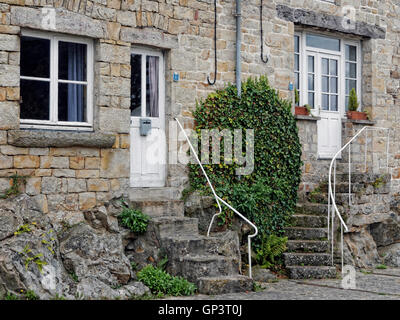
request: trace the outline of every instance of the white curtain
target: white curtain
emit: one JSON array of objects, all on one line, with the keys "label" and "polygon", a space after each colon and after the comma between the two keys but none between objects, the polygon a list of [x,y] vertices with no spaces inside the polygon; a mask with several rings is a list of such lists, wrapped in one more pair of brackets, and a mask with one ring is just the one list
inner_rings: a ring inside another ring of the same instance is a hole
[{"label": "white curtain", "polygon": [[[69,43],[68,48],[68,80],[79,80],[81,81],[85,79],[84,71],[85,63],[85,53],[86,47],[82,45]],[[84,122],[84,105],[85,104],[84,97],[84,85],[72,84],[68,84],[68,121]]]},{"label": "white curtain", "polygon": [[153,117],[159,117],[159,108],[158,104],[159,100],[159,57],[148,56],[149,80],[149,106],[147,107],[148,111],[147,112],[148,116]]}]

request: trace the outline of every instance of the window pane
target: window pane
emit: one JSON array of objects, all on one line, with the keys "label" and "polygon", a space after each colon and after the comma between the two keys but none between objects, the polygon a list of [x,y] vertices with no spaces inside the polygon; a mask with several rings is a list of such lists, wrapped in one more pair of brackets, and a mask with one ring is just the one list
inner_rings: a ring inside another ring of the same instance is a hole
[{"label": "window pane", "polygon": [[346,92],[344,93],[349,94],[349,92],[350,92],[352,88],[356,89],[356,80],[348,80],[347,78],[346,83]]},{"label": "window pane", "polygon": [[339,73],[337,72],[338,70],[338,65],[337,60],[332,60],[334,59],[330,60],[330,75],[335,75],[335,76]]},{"label": "window pane", "polygon": [[327,77],[323,76],[322,79],[322,92],[329,92],[329,77]]},{"label": "window pane", "polygon": [[21,76],[25,76],[46,78],[50,78],[50,40],[31,37],[21,36],[21,47],[20,68]]},{"label": "window pane", "polygon": [[346,77],[352,78],[356,78],[356,63],[350,63],[346,62]]},{"label": "window pane", "polygon": [[294,36],[294,48],[296,53],[299,53],[299,36]]},{"label": "window pane", "polygon": [[355,46],[346,45],[345,52],[345,56],[346,60],[353,61],[357,61],[357,51]]},{"label": "window pane", "polygon": [[146,116],[153,117],[159,117],[159,57],[147,56],[146,59],[146,83],[147,81],[146,88]]},{"label": "window pane", "polygon": [[333,93],[338,93],[337,82],[338,82],[338,78],[333,77],[331,78],[330,79],[330,92]]},{"label": "window pane", "polygon": [[329,59],[323,58],[322,61],[322,74],[327,75],[329,75]]},{"label": "window pane", "polygon": [[325,94],[322,94],[322,110],[329,110],[329,95]]},{"label": "window pane", "polygon": [[131,116],[141,116],[141,60],[141,55],[131,55],[131,108],[130,106],[131,112]]},{"label": "window pane", "polygon": [[308,95],[308,103],[313,109],[315,105],[314,100],[314,93],[309,92]]},{"label": "window pane", "polygon": [[336,95],[331,95],[330,98],[330,110],[333,111],[338,111],[338,96]]},{"label": "window pane", "polygon": [[349,96],[346,96],[345,99],[345,108],[347,112],[348,110]]},{"label": "window pane", "polygon": [[306,42],[307,46],[324,49],[328,50],[339,51],[340,51],[340,40],[338,39],[333,38],[324,36],[308,34],[306,36]]},{"label": "window pane", "polygon": [[314,89],[314,75],[310,74],[308,76],[308,90],[309,90],[313,91]]},{"label": "window pane", "polygon": [[86,53],[87,49],[85,44],[66,42],[60,41],[58,45],[59,49],[59,67],[58,65],[59,72],[58,79],[69,80],[82,81],[86,81]]},{"label": "window pane", "polygon": [[295,70],[298,71],[299,71],[299,55],[296,54],[295,57]]},{"label": "window pane", "polygon": [[308,72],[309,72],[313,73],[314,71],[314,57],[312,56],[308,56]]},{"label": "window pane", "polygon": [[27,80],[21,79],[20,84],[21,95],[22,99],[20,117],[21,119],[44,120],[49,120],[49,98],[50,82],[42,81]]},{"label": "window pane", "polygon": [[86,104],[87,98],[86,85],[75,84],[65,83],[59,83],[58,90],[58,120],[61,121],[86,122]]}]

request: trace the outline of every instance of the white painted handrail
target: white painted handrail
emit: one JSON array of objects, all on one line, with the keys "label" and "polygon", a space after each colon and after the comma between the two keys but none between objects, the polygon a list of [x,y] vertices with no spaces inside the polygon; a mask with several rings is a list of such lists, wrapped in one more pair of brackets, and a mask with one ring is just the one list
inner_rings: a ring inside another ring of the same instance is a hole
[{"label": "white painted handrail", "polygon": [[222,212],[222,208],[220,202],[226,206],[230,209],[240,217],[246,222],[254,228],[255,232],[248,236],[248,250],[249,272],[249,277],[252,278],[252,271],[251,248],[251,238],[255,237],[258,233],[258,228],[251,222],[239,212],[230,205],[216,194],[215,190],[206,173],[200,161],[196,152],[179,120],[175,118],[188,143],[190,148],[206,179],[210,187],[215,198],[219,208],[219,212],[212,217],[208,230],[207,235],[208,236],[210,235],[210,231],[215,218],[215,217],[219,216]]},{"label": "white painted handrail", "polygon": [[[336,161],[338,156],[349,146],[349,205],[351,205],[351,143],[365,131],[367,135],[367,130],[388,130],[387,143],[387,149],[386,147],[387,157],[386,162],[387,168],[387,172],[389,167],[389,132],[390,128],[385,128],[364,126],[361,130],[356,133],[334,156],[330,164],[329,171],[328,194],[328,241],[330,236],[331,243],[331,247],[332,263],[333,263],[334,239],[334,217],[336,213],[340,221],[341,231],[341,257],[342,271],[343,269],[343,226],[346,232],[350,231],[349,230],[340,213],[337,206],[335,198],[336,194],[335,185],[336,187]],[[365,170],[367,170],[367,136],[366,134],[365,145]],[[334,170],[334,174],[333,189],[332,187],[332,169]],[[329,231],[331,227],[331,234],[331,236]],[[330,217],[331,219],[331,226],[330,225]],[[331,207],[332,209],[332,216],[331,213]]]}]

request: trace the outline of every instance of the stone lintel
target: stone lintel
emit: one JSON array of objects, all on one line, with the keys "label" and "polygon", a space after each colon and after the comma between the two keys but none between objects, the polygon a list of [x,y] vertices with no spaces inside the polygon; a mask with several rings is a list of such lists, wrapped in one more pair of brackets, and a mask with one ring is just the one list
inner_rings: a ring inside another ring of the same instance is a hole
[{"label": "stone lintel", "polygon": [[120,36],[122,41],[140,45],[146,45],[160,48],[169,49],[173,49],[178,48],[178,37],[175,35],[170,35],[158,30],[151,30],[139,28],[122,27]]},{"label": "stone lintel", "polygon": [[321,28],[344,33],[351,34],[374,39],[385,39],[386,35],[386,30],[383,28],[376,25],[368,24],[364,22],[354,21],[350,21],[343,17],[314,12],[314,11],[296,8],[292,8],[284,5],[277,5],[276,8],[278,17],[287,21],[293,22],[295,24]]},{"label": "stone lintel", "polygon": [[19,147],[79,147],[107,148],[111,148],[114,144],[116,138],[114,134],[97,132],[82,132],[42,130],[10,130],[8,133],[8,144]]}]

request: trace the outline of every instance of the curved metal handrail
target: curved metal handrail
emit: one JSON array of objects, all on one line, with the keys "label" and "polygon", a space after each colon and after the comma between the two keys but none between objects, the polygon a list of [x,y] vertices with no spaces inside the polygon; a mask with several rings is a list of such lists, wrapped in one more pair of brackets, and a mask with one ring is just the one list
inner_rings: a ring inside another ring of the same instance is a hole
[{"label": "curved metal handrail", "polygon": [[[331,209],[331,201],[333,210],[332,211],[332,226],[331,224],[332,232],[331,238],[332,246],[332,262],[333,260],[333,233],[334,213],[336,213],[340,221],[341,225],[341,242],[342,264],[342,270],[343,268],[343,226],[346,232],[349,231],[348,227],[344,221],[338,209],[335,199],[335,193],[332,187],[332,170],[335,163],[334,171],[336,177],[336,161],[338,156],[349,146],[349,201],[350,203],[351,185],[351,151],[350,147],[351,143],[365,131],[369,129],[370,130],[390,130],[390,128],[372,127],[365,126],[351,138],[334,156],[330,164],[329,170],[328,187],[328,240],[329,238],[329,225]],[[387,149],[387,167],[388,165],[388,156],[389,138],[388,134]],[[367,144],[367,141],[364,142]]]},{"label": "curved metal handrail", "polygon": [[177,122],[187,141],[191,150],[192,150],[193,154],[203,173],[206,178],[207,182],[210,187],[215,198],[219,208],[219,212],[212,217],[208,230],[207,235],[209,238],[211,228],[214,221],[215,217],[219,216],[222,212],[221,203],[225,205],[239,216],[254,228],[255,232],[248,236],[248,249],[249,271],[249,277],[252,278],[252,271],[251,248],[251,238],[255,237],[258,233],[258,228],[238,211],[217,195],[214,188],[211,183],[208,176],[205,171],[205,170],[200,161],[197,154],[186,133],[183,127],[177,118],[174,118]]}]

